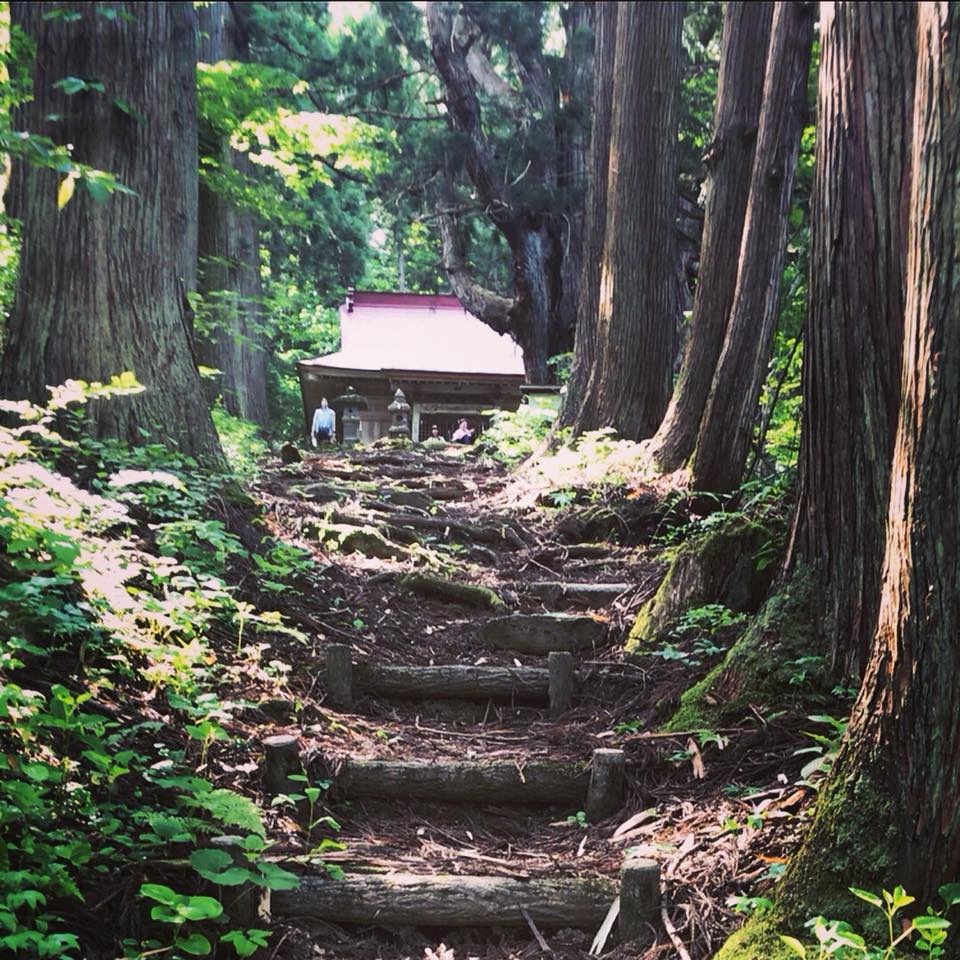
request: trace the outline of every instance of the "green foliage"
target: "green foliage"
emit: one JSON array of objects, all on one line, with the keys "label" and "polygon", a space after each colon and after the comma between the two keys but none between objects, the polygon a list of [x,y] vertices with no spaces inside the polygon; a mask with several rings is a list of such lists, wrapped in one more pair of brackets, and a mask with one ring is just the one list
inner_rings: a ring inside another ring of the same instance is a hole
[{"label": "green foliage", "polygon": [[[95,441],[82,435],[82,419],[70,412],[94,397],[100,401],[141,388],[125,374],[105,385],[74,382],[53,390],[49,405],[3,402],[0,408],[20,418],[19,426],[0,427],[0,755],[0,948],[19,957],[78,957],[79,939],[54,902],[83,899],[100,884],[123,875],[140,877],[153,921],[171,928],[167,941],[128,945],[130,954],[166,949],[173,956],[207,956],[222,932],[219,901],[199,891],[176,891],[150,877],[158,860],[209,850],[206,835],[228,832],[240,836],[246,862],[244,880],[273,889],[291,889],[296,877],[267,859],[263,817],[253,800],[195,775],[230,737],[235,706],[213,691],[229,668],[230,649],[219,649],[212,637],[234,628],[238,619],[263,633],[291,632],[277,614],[241,600],[226,579],[231,563],[250,559],[246,548],[209,509],[231,493],[232,477],[201,471],[193,461],[154,445],[131,450],[116,441]],[[264,541],[263,561],[277,590],[309,571],[309,560],[298,550]],[[263,932],[239,931],[228,943],[242,957]],[[197,859],[195,885],[210,881],[210,853]],[[177,732],[157,743],[160,728]]]},{"label": "green foliage", "polygon": [[485,411],[491,418],[491,425],[482,435],[476,446],[485,453],[504,463],[515,464],[527,458],[545,442],[555,419],[555,412],[522,403],[515,412],[499,410]]},{"label": "green foliage", "polygon": [[267,453],[268,446],[261,436],[257,425],[229,414],[219,402],[214,405],[212,412],[214,423],[229,466],[235,475],[246,483],[253,482],[259,475],[260,463]]},{"label": "green foliage", "polygon": [[954,883],[941,886],[939,892],[944,907],[936,911],[929,905],[924,912],[909,919],[897,919],[900,912],[915,902],[915,898],[907,894],[902,886],[898,886],[891,892],[883,889],[880,895],[852,887],[848,888],[852,894],[882,914],[886,935],[884,943],[870,943],[845,920],[828,920],[821,916],[810,919],[804,926],[814,934],[816,942],[811,948],[795,937],[782,935],[780,939],[793,953],[802,958],[815,957],[821,960],[834,956],[840,960],[893,960],[904,955],[905,944],[911,943],[916,950],[932,958],[943,957],[951,923],[944,917],[947,911],[960,902],[960,884]]},{"label": "green foliage", "polygon": [[848,718],[840,719],[826,714],[810,715],[807,719],[827,727],[828,733],[807,732],[807,736],[816,742],[814,746],[798,749],[793,755],[813,754],[814,758],[804,765],[801,771],[801,782],[813,787],[828,774],[838,755],[848,724]]}]

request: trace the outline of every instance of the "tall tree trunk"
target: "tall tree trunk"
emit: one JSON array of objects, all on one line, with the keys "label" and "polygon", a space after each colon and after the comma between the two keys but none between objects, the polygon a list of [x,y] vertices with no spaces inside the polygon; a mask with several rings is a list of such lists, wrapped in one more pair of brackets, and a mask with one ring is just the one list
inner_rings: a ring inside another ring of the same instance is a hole
[{"label": "tall tree trunk", "polygon": [[861,673],[876,628],[890,472],[899,408],[915,62],[916,3],[864,4],[842,2],[822,6],[817,159],[813,199],[810,304],[806,327],[803,384],[804,426],[801,445],[801,481],[791,565],[812,567],[816,576],[817,629],[839,673]]},{"label": "tall tree trunk", "polygon": [[[198,289],[206,301],[208,330],[196,334],[197,356],[205,364],[221,372],[210,384],[210,400],[221,394],[225,409],[230,413],[266,426],[268,419],[266,388],[266,359],[262,342],[262,295],[259,232],[255,211],[237,207],[229,198],[201,183],[199,188]],[[246,60],[248,44],[227,0],[217,0],[198,10],[201,30],[200,59],[210,64],[223,60]],[[217,142],[203,145],[214,152],[219,163],[233,168],[245,176],[253,176],[254,168],[246,155],[231,149],[228,143]]]},{"label": "tall tree trunk", "polygon": [[673,471],[683,466],[692,454],[724,339],[737,282],[739,256],[758,129],[774,3],[733,0],[726,5],[713,137],[704,160],[707,171],[707,195],[699,274],[694,301],[692,327],[685,349],[682,367],[667,413],[651,443],[651,454],[661,471]]},{"label": "tall tree trunk", "polygon": [[[893,463],[879,623],[869,663],[841,754],[823,790],[811,834],[782,882],[784,903],[795,918],[811,915],[839,886],[853,885],[874,889],[900,882],[921,904],[933,901],[938,885],[960,877],[960,587],[960,472],[960,298],[956,297],[960,276],[960,7],[945,1],[918,4],[917,63],[901,406]],[[884,35],[883,40],[902,44],[906,38]]]},{"label": "tall tree trunk", "polygon": [[[12,212],[23,221],[23,243],[17,292],[0,372],[0,392],[6,396],[45,400],[46,386],[74,378],[103,381],[122,371],[132,371],[147,389],[141,394],[94,404],[90,411],[95,434],[142,442],[142,430],[193,455],[220,458],[219,444],[191,354],[186,296],[195,270],[197,209],[196,18],[191,2],[119,4],[125,15],[107,19],[93,4],[67,4],[78,19],[48,16],[66,8],[61,3],[11,3],[11,19],[35,41],[34,99],[22,109],[18,124],[74,146],[75,160],[112,173],[137,196],[115,194],[100,204],[82,189],[58,212],[58,176],[18,164],[11,185]],[[94,78],[104,84],[105,93],[87,91],[68,96],[53,84],[64,77]],[[118,105],[118,101],[144,116],[140,120]]]},{"label": "tall tree trunk", "polygon": [[426,19],[434,61],[443,84],[451,128],[459,134],[463,165],[487,214],[508,243],[513,263],[513,296],[508,298],[484,288],[471,277],[455,217],[456,202],[449,168],[439,214],[445,267],[455,294],[467,309],[498,332],[510,334],[523,349],[526,378],[531,383],[548,383],[554,378],[546,359],[572,348],[573,332],[564,321],[561,306],[563,292],[561,228],[554,213],[531,210],[514,195],[511,185],[505,182],[483,127],[478,89],[507,102],[510,109],[530,122],[537,118],[551,119],[552,142],[545,142],[532,172],[548,189],[557,190],[557,145],[553,136],[554,92],[548,72],[537,50],[513,49],[526,84],[522,97],[501,81],[480,46],[477,25],[470,20],[468,8],[449,2],[431,2],[426,5]]},{"label": "tall tree trunk", "polygon": [[676,279],[677,149],[682,2],[650,4],[619,3],[617,25],[606,226],[602,262],[597,331],[591,389],[596,394],[582,408],[573,428],[578,432],[612,425],[625,438],[642,439],[653,434],[664,414],[670,394],[678,312]]},{"label": "tall tree trunk", "polygon": [[560,91],[561,102],[573,105],[561,126],[558,122],[558,186],[560,194],[570,198],[565,205],[569,213],[561,221],[562,264],[561,269],[562,293],[560,308],[562,322],[570,332],[573,340],[576,327],[580,284],[583,269],[585,202],[588,174],[591,123],[590,118],[591,87],[593,68],[593,40],[600,8],[596,3],[576,2],[561,6],[561,16],[565,34],[564,71],[565,82]]},{"label": "tall tree trunk", "polygon": [[801,132],[807,112],[807,87],[813,32],[814,4],[789,0],[775,5],[763,95],[763,101],[748,202],[740,250],[737,284],[724,342],[704,412],[690,469],[690,485],[698,490],[729,491],[740,482],[749,446],[759,395],[768,364],[778,310],[788,214]]},{"label": "tall tree trunk", "polygon": [[[611,115],[613,98],[614,64],[618,4],[613,1],[596,5],[594,47],[593,108],[582,246],[583,250],[578,302],[574,361],[565,399],[558,421],[558,427],[571,427],[587,404],[596,396],[587,386],[593,367],[600,293],[601,266],[606,220]],[[584,419],[591,420],[592,412],[584,410]]]}]

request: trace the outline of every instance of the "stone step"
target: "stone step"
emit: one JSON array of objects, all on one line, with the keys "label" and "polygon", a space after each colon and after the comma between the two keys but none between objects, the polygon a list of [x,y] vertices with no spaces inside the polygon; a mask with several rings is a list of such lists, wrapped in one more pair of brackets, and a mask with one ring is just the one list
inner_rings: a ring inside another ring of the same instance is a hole
[{"label": "stone step", "polygon": [[612,602],[625,592],[631,589],[635,585],[625,582],[584,582],[542,581],[537,583],[516,584],[514,589],[535,597],[547,603],[553,604],[564,601],[591,607],[603,606]]},{"label": "stone step", "polygon": [[595,931],[612,911],[618,912],[619,938],[622,942],[638,935],[643,925],[654,920],[660,903],[659,866],[651,860],[627,859],[619,878],[563,876],[522,879],[494,876],[353,873],[334,880],[324,872],[301,872],[299,889],[273,891],[270,906],[272,916],[304,918],[367,926],[396,927],[503,927],[526,928],[531,921],[542,931],[570,927]]},{"label": "stone step", "polygon": [[606,636],[606,624],[590,616],[558,613],[518,614],[490,619],[482,627],[480,633],[481,639],[497,648],[535,655],[546,655],[552,651],[576,652],[602,645]]}]

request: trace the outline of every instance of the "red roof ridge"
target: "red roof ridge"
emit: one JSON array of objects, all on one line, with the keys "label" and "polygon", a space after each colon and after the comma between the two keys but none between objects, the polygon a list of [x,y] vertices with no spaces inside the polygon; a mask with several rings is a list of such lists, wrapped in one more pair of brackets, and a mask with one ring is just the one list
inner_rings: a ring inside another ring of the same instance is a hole
[{"label": "red roof ridge", "polygon": [[449,293],[435,294],[428,294],[393,291],[366,291],[358,290],[348,295],[347,302],[352,299],[353,307],[364,306],[374,306],[421,309],[427,307],[446,309],[465,309],[455,295]]}]

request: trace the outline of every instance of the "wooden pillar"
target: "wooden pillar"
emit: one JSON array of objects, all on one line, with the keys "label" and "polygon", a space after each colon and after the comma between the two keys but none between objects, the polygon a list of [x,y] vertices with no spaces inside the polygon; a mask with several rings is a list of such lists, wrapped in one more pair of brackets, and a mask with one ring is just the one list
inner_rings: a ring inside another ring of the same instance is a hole
[{"label": "wooden pillar", "polygon": [[641,935],[655,914],[660,902],[660,867],[654,860],[632,857],[627,857],[621,870],[620,911],[618,921],[621,942],[626,942],[634,939]]},{"label": "wooden pillar", "polygon": [[329,644],[326,649],[325,674],[327,697],[331,705],[338,709],[349,709],[353,703],[353,674],[352,649],[350,645],[344,644]]},{"label": "wooden pillar", "polygon": [[263,740],[264,755],[262,767],[262,774],[265,791],[271,797],[278,795],[299,792],[297,782],[289,780],[290,774],[300,774],[302,770],[298,737],[287,734],[281,734],[268,737]]},{"label": "wooden pillar", "polygon": [[589,821],[595,822],[608,818],[622,807],[624,800],[625,778],[625,755],[622,749],[597,749],[593,751],[590,780],[584,809]]},{"label": "wooden pillar", "polygon": [[574,678],[572,653],[563,651],[553,651],[548,654],[549,686],[550,715],[556,716],[563,713],[569,709],[572,702]]}]

